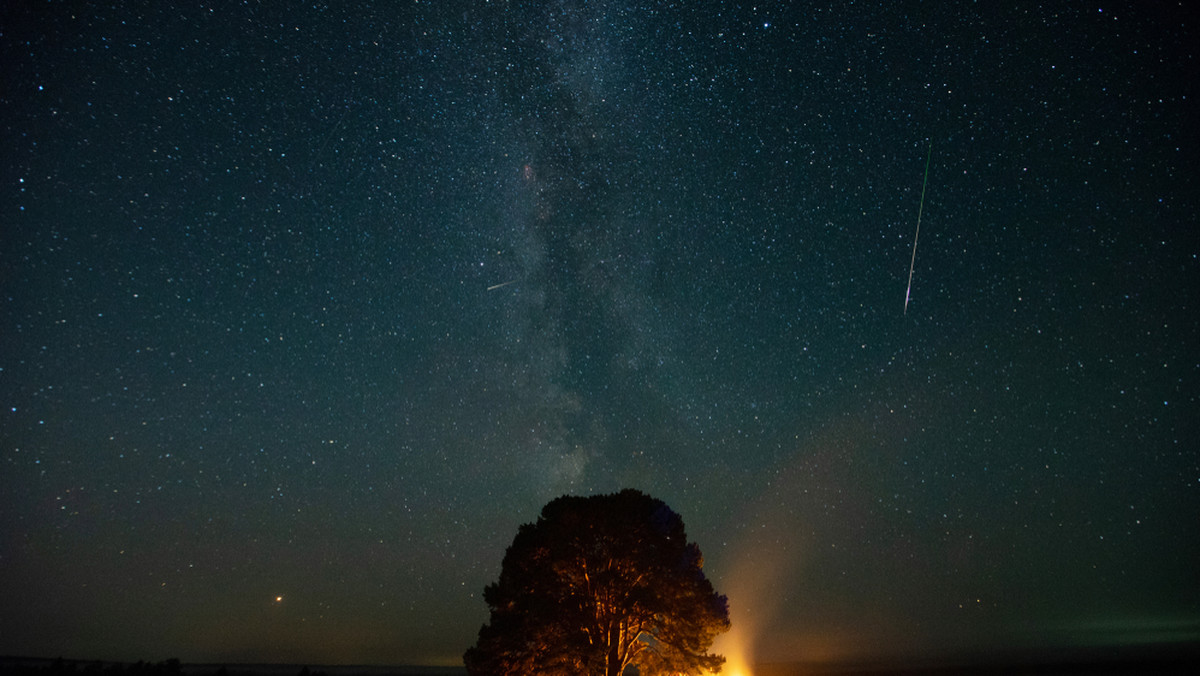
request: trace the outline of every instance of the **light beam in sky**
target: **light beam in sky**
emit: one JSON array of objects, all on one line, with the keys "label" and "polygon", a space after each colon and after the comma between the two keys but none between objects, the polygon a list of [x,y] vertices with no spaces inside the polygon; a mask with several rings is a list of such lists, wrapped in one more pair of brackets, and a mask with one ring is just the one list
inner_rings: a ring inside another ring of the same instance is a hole
[{"label": "light beam in sky", "polygon": [[923,210],[923,204],[927,183],[932,150],[932,142],[930,142],[922,188],[916,230],[914,236],[914,241],[906,291],[906,295],[904,305],[904,314],[906,315],[907,309],[911,296],[911,290],[913,273],[915,265],[915,258],[921,218]]}]

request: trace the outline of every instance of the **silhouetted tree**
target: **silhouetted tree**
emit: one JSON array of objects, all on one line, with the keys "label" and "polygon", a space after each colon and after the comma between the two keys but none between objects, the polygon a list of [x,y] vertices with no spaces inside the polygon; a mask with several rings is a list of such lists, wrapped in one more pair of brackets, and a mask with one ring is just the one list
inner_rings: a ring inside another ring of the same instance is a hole
[{"label": "silhouetted tree", "polygon": [[697,544],[687,542],[682,518],[661,501],[632,489],[615,494],[586,497],[561,497],[544,506],[537,523],[522,525],[504,557],[499,580],[484,589],[484,598],[491,610],[489,623],[481,628],[477,642],[463,657],[471,676],[506,676],[518,674],[619,676],[629,666],[636,666],[642,676],[670,673],[692,674],[719,669],[725,658],[707,652],[716,636],[729,628],[727,598],[716,593],[702,571],[703,559]]}]

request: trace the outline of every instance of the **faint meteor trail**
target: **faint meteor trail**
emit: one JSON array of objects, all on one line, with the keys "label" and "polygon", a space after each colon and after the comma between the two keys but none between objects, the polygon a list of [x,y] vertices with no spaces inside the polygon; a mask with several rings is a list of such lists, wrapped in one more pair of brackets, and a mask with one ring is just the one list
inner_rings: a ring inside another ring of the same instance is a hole
[{"label": "faint meteor trail", "polygon": [[509,285],[519,281],[516,279],[509,281],[497,284],[487,287],[487,291],[495,290]]},{"label": "faint meteor trail", "polygon": [[920,225],[929,170],[932,150],[932,142],[930,142],[922,187],[918,216],[913,246],[904,305],[904,316],[906,314],[911,295],[912,278],[915,265],[915,258],[919,234]]}]

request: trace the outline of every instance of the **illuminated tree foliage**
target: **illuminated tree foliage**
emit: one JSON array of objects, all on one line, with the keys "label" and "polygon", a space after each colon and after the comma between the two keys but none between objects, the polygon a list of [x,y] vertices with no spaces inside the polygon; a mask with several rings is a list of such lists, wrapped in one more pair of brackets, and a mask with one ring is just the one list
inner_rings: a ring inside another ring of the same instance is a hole
[{"label": "illuminated tree foliage", "polygon": [[682,518],[664,503],[633,489],[618,493],[588,497],[561,497],[544,506],[537,523],[522,525],[504,557],[499,580],[485,588],[484,598],[491,610],[489,623],[482,627],[476,644],[463,657],[471,676],[507,676],[517,674],[619,676],[628,666],[636,666],[642,676],[657,674],[695,674],[719,669],[725,658],[707,652],[716,636],[729,629],[727,599],[716,593],[702,571],[703,559],[697,544],[687,542]]}]

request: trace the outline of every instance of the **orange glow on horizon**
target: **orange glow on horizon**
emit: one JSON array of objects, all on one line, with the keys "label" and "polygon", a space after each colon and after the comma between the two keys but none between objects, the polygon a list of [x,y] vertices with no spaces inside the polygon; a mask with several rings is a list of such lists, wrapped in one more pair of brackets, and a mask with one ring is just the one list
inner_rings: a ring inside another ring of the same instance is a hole
[{"label": "orange glow on horizon", "polygon": [[735,628],[717,638],[714,651],[725,656],[726,660],[719,673],[722,676],[753,676],[747,642],[743,638],[740,631]]}]

